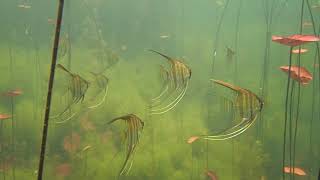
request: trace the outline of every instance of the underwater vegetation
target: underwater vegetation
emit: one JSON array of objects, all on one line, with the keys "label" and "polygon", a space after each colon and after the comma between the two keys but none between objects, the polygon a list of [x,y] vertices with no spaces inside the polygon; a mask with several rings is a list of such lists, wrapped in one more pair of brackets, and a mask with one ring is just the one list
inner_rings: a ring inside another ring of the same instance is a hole
[{"label": "underwater vegetation", "polygon": [[0,180],[13,180],[34,179],[43,180],[104,179],[135,180],[147,179],[158,180],[202,179],[221,180],[312,180],[320,177],[320,143],[317,132],[320,126],[320,2],[316,0],[250,0],[168,1],[150,0],[122,1],[116,0],[44,1],[24,0],[20,1],[2,0],[1,4],[0,57]]}]

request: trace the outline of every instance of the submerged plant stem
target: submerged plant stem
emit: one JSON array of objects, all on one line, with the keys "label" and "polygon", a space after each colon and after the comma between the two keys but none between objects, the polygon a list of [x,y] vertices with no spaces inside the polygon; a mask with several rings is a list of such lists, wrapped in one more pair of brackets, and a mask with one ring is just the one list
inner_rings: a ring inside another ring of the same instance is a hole
[{"label": "submerged plant stem", "polygon": [[[312,133],[313,127],[313,123],[315,115],[314,114],[314,110],[316,107],[315,102],[315,98],[313,98],[312,103],[312,117],[310,121],[310,126],[309,143],[309,149],[310,162],[309,173],[312,174],[312,167],[314,162],[313,153],[313,143],[312,145],[313,137],[312,139],[313,131]],[[313,30],[314,35],[318,35],[319,37],[320,31],[320,26],[319,24],[319,29],[317,34],[316,29],[315,25],[316,25],[309,0],[306,0],[307,7],[308,11],[309,12]],[[313,64],[316,64],[316,61],[319,65],[320,63],[320,49],[319,42],[316,42],[316,53],[314,59]],[[312,97],[314,97],[316,96],[316,92],[320,92],[318,91],[320,90],[316,90],[316,85],[317,84],[313,83],[313,93]],[[318,80],[319,80],[318,84],[318,88],[320,89],[320,66],[318,66]],[[316,76],[316,68],[314,65],[313,76]],[[318,103],[320,103],[320,96],[318,96]],[[320,111],[318,111],[318,117],[320,117]],[[308,176],[308,180],[310,180],[312,176]]]},{"label": "submerged plant stem", "polygon": [[[297,101],[297,105],[295,121],[294,131],[293,138],[293,151],[292,155],[293,155],[292,163],[292,167],[295,167],[295,161],[296,145],[296,141],[298,130],[298,123],[300,112],[300,99],[301,95],[300,90],[301,86],[299,82],[298,84],[298,90],[297,95],[298,93]],[[303,28],[303,22],[304,12],[305,0],[302,0],[301,8],[300,25],[300,34],[302,34]],[[301,53],[299,53],[297,61],[298,61],[298,67],[302,66],[301,65]],[[299,67],[298,73],[298,77],[300,77],[300,69]],[[292,172],[292,179],[294,180],[295,178],[294,174]],[[301,46],[299,46],[299,51],[301,51]]]},{"label": "submerged plant stem", "polygon": [[[294,105],[294,99],[295,83],[296,82],[292,81],[290,91],[289,89],[290,93],[290,95],[289,106],[288,104],[289,108],[289,120],[288,118],[289,124],[289,167],[293,167],[292,160],[292,155],[293,157],[292,150],[293,145],[292,142],[292,128],[293,130],[292,120]],[[290,180],[294,174],[293,175],[293,171],[289,174],[290,176]]]},{"label": "submerged plant stem", "polygon": [[[11,108],[11,128],[12,132],[11,137],[12,135],[11,140],[12,156],[15,157],[15,124],[13,115],[14,113],[14,97],[12,97],[10,98]],[[10,67],[10,81],[13,82],[14,82],[13,62],[13,56],[12,47],[10,43],[9,45],[9,49]],[[12,176],[13,180],[15,180],[15,163],[13,163],[12,172]],[[6,159],[4,163],[5,165],[6,163]],[[5,171],[2,172],[5,174]]]},{"label": "submerged plant stem", "polygon": [[87,165],[88,162],[87,157],[88,159],[87,155],[88,157],[87,152],[85,152],[85,158],[84,162],[85,160],[84,165],[84,176],[86,180],[87,178]]},{"label": "submerged plant stem", "polygon": [[234,71],[235,69],[234,76],[234,84],[237,84],[238,82],[238,66],[239,62],[238,64],[239,56],[239,38],[240,30],[239,32],[240,24],[240,20],[242,5],[242,1],[244,0],[240,0],[239,2],[239,6],[237,12],[235,32],[235,50],[236,52],[234,62]]},{"label": "submerged plant stem", "polygon": [[39,164],[38,171],[38,180],[42,180],[43,173],[43,169],[45,157],[46,144],[49,122],[50,109],[52,96],[52,92],[54,80],[55,71],[57,59],[57,55],[58,51],[60,34],[61,26],[63,11],[64,4],[64,0],[59,0],[58,12],[56,24],[55,35],[53,48],[52,53],[52,60],[51,64],[50,75],[48,85],[47,97],[45,113],[43,128],[42,137],[41,148]]},{"label": "submerged plant stem", "polygon": [[218,23],[217,27],[217,31],[216,31],[214,44],[213,55],[211,71],[212,75],[211,73],[212,78],[214,75],[214,71],[216,56],[217,51],[219,44],[219,40],[221,27],[223,22],[224,16],[231,0],[227,0],[225,5],[221,16]]},{"label": "submerged plant stem", "polygon": [[[289,68],[287,82],[286,92],[285,105],[285,116],[284,123],[283,140],[283,153],[282,168],[285,167],[285,163],[286,147],[286,141],[287,127],[288,115],[288,111],[289,93],[290,85],[291,77],[290,79],[291,74],[292,56],[292,51],[293,47],[290,47],[289,54]],[[282,171],[282,179],[284,180],[285,178],[285,173],[286,172]]]},{"label": "submerged plant stem", "polygon": [[[3,155],[4,153],[4,143],[1,142],[4,142],[4,138],[3,127],[3,121],[1,121],[0,126],[0,142],[1,140],[0,147],[0,153],[1,153],[0,155],[1,159],[0,163],[4,164],[5,163],[5,159]],[[5,171],[2,172],[3,176],[3,180],[7,179],[6,178],[6,174]]]},{"label": "submerged plant stem", "polygon": [[68,41],[67,46],[68,46],[67,49],[68,49],[67,56],[68,56],[67,61],[68,59],[67,63],[67,67],[70,71],[71,69],[72,63],[71,59],[72,61],[72,56],[71,49],[72,51],[71,47],[72,49],[71,40],[72,42],[71,37],[71,23],[72,19],[71,14],[71,8],[70,1],[71,0],[67,1],[66,5],[67,9],[67,22],[68,20],[67,26],[68,38],[65,40]]},{"label": "submerged plant stem", "polygon": [[[15,157],[15,124],[13,115],[14,113],[14,97],[11,97],[11,121],[12,135],[11,135],[12,140],[11,144],[12,142],[12,156]],[[12,172],[12,176],[13,180],[15,180],[15,162],[13,162]]]},{"label": "submerged plant stem", "polygon": [[206,139],[206,169],[209,169],[209,141],[210,140]]}]

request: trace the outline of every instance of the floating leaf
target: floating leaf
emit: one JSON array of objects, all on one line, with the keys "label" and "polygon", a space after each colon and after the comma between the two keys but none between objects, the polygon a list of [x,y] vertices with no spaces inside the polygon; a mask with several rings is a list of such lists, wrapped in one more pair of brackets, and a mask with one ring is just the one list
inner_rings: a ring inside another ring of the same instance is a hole
[{"label": "floating leaf", "polygon": [[306,173],[302,168],[296,167],[284,167],[283,171],[286,173],[292,173],[299,176],[305,176],[306,174]]},{"label": "floating leaf", "polygon": [[290,69],[290,72],[291,70],[290,77],[293,79],[299,82],[303,85],[307,85],[313,78],[312,75],[306,68],[297,66],[290,66],[292,67],[286,66],[281,66],[280,69],[284,72],[288,73]]}]

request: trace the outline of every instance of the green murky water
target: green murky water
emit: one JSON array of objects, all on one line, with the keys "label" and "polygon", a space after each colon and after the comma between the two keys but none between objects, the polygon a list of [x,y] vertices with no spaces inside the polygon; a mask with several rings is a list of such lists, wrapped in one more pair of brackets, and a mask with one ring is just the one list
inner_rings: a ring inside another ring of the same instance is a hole
[{"label": "green murky water", "polygon": [[[161,180],[209,179],[208,172],[213,172],[220,180],[269,180],[282,179],[286,89],[288,74],[281,71],[279,66],[288,66],[290,48],[271,41],[271,35],[312,34],[319,32],[320,15],[319,2],[315,0],[274,1],[270,0],[204,0],[198,1],[176,0],[139,0],[135,1],[113,0],[66,0],[65,4],[58,56],[58,62],[67,69],[57,68],[54,84],[43,177],[46,180],[100,179]],[[41,141],[58,1],[14,0],[2,0],[0,4],[0,71],[0,114],[13,117],[0,120],[0,180],[26,180],[37,179]],[[299,87],[298,82],[290,87],[288,117],[285,151],[285,166],[293,165],[302,169],[307,175],[285,175],[285,179],[312,180],[317,179],[320,163],[320,144],[317,131],[320,127],[319,114],[319,62],[316,42],[303,45],[309,52],[300,55],[300,65],[309,70],[313,78],[308,85]],[[191,144],[186,141],[193,136],[218,134],[241,121],[233,93],[227,88],[214,84],[210,79],[221,80],[249,90],[264,101],[264,106],[251,126],[238,136],[227,140],[213,141],[199,139]],[[181,61],[191,69],[191,78],[186,80],[188,85],[175,89],[169,82],[169,91],[162,91],[166,81],[174,82],[172,75],[165,77],[171,65],[162,57],[149,51],[153,49]],[[120,120],[108,125],[112,119],[133,113],[145,123],[141,130],[136,123],[130,124],[128,120]],[[134,149],[129,157],[125,172],[120,175],[129,149]],[[152,105],[153,101],[161,92],[160,101],[169,101],[159,106]],[[166,110],[170,108],[168,112],[158,115],[152,113],[152,108]],[[299,65],[299,55],[292,54],[293,65]],[[10,97],[6,92],[17,89],[18,96]],[[227,48],[235,52],[227,57]],[[178,98],[184,87],[186,93]],[[176,97],[179,103],[171,103]],[[167,71],[160,71],[162,65]],[[302,2],[304,7],[301,15]]]}]

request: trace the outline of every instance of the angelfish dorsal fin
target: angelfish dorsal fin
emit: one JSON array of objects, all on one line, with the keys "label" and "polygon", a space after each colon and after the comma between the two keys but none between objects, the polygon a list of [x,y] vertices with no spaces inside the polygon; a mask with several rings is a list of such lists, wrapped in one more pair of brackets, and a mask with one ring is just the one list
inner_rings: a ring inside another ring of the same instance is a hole
[{"label": "angelfish dorsal fin", "polygon": [[59,68],[67,73],[71,75],[73,75],[73,73],[72,73],[62,65],[61,64],[57,64],[57,68]]},{"label": "angelfish dorsal fin", "polygon": [[153,52],[158,54],[165,58],[169,61],[172,62],[173,60],[174,59],[164,54],[154,50],[150,49],[148,50],[151,52]]},{"label": "angelfish dorsal fin", "polygon": [[237,92],[241,90],[242,88],[239,87],[225,82],[220,80],[210,79],[212,81],[217,84],[221,85],[230,89],[234,91],[238,91]]}]

